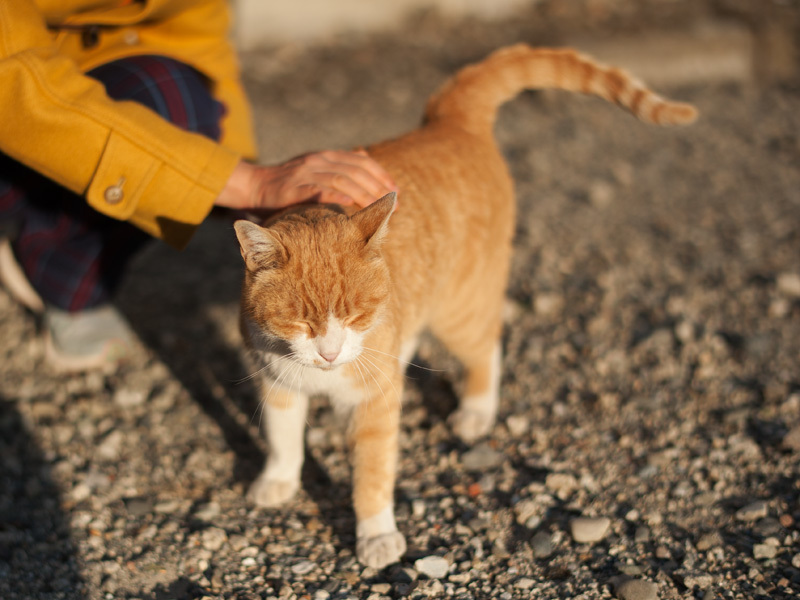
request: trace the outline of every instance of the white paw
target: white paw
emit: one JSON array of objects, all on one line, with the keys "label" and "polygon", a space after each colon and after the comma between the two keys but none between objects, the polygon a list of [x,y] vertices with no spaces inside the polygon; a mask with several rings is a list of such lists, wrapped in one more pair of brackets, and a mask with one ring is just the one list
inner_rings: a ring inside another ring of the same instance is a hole
[{"label": "white paw", "polygon": [[260,507],[275,507],[283,504],[290,500],[299,489],[299,481],[281,481],[268,479],[262,475],[253,482],[248,491],[247,496],[248,500]]},{"label": "white paw", "polygon": [[463,409],[458,409],[450,415],[448,420],[451,428],[465,443],[470,444],[487,435],[491,430],[494,424],[494,415],[479,411]]},{"label": "white paw", "polygon": [[358,559],[363,565],[377,569],[380,569],[386,566],[399,561],[406,549],[406,542],[402,534],[396,531],[371,537],[358,539],[356,546],[357,555]]}]

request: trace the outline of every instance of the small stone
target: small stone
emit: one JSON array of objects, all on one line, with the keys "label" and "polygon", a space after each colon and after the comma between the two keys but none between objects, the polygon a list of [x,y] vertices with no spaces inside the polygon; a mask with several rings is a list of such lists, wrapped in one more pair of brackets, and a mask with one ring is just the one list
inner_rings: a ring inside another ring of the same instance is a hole
[{"label": "small stone", "polygon": [[546,478],[545,484],[548,489],[554,492],[559,499],[566,500],[578,487],[578,481],[573,475],[566,473],[549,473]]},{"label": "small stone", "polygon": [[147,498],[137,497],[127,498],[123,500],[129,516],[134,517],[140,517],[151,513],[153,509],[153,501]]},{"label": "small stone", "polygon": [[520,437],[526,434],[530,429],[530,421],[525,415],[510,415],[505,422],[510,434],[514,437]]},{"label": "small stone", "polygon": [[600,210],[607,207],[613,202],[614,192],[614,187],[608,182],[601,180],[594,180],[589,187],[589,202]]},{"label": "small stone", "polygon": [[201,535],[201,542],[204,548],[212,552],[220,550],[227,540],[227,534],[223,529],[215,527],[211,527],[204,530]]},{"label": "small stone", "polygon": [[615,586],[615,595],[621,600],[656,600],[658,597],[658,588],[655,583],[641,579],[626,579]]},{"label": "small stone", "polygon": [[298,575],[304,575],[309,573],[315,568],[315,564],[313,562],[305,560],[295,564],[291,568],[292,572]]},{"label": "small stone", "polygon": [[609,530],[611,523],[610,519],[603,517],[594,518],[590,517],[579,517],[572,520],[570,524],[573,540],[579,543],[592,543],[600,541],[605,537]]},{"label": "small stone", "polygon": [[564,301],[561,294],[553,292],[543,292],[536,295],[533,308],[536,314],[541,316],[550,317],[558,315],[563,310]]},{"label": "small stone", "polygon": [[755,544],[753,547],[753,557],[757,560],[767,560],[775,558],[777,554],[778,548],[774,545],[765,543],[763,544]]},{"label": "small stone", "polygon": [[194,515],[198,519],[204,521],[212,521],[220,515],[221,511],[220,505],[215,502],[210,502],[200,506]]},{"label": "small stone", "polygon": [[134,389],[120,388],[113,394],[113,402],[117,405],[123,408],[132,408],[143,405],[146,401],[149,395],[149,391]]},{"label": "small stone", "polygon": [[696,333],[695,325],[691,321],[683,320],[675,326],[675,335],[682,343],[687,344],[694,340]]},{"label": "small stone", "polygon": [[513,509],[516,514],[516,522],[521,525],[525,525],[532,517],[538,516],[540,509],[537,503],[531,500],[523,500],[514,505]]},{"label": "small stone", "polygon": [[668,560],[672,558],[671,553],[668,548],[662,545],[657,547],[655,551],[655,555],[657,559],[664,560]]},{"label": "small stone", "polygon": [[649,528],[645,526],[640,526],[636,528],[634,535],[634,541],[637,543],[644,543],[650,540],[651,532]]},{"label": "small stone", "polygon": [[536,582],[532,579],[527,577],[523,577],[514,582],[514,587],[520,589],[525,590],[529,590],[534,587]]},{"label": "small stone", "polygon": [[778,519],[767,517],[759,520],[753,527],[753,532],[765,538],[779,534],[782,530],[782,526]]},{"label": "small stone", "polygon": [[800,569],[800,553],[798,553],[793,556],[791,563],[794,568]]},{"label": "small stone", "polygon": [[751,503],[739,509],[736,513],[736,517],[738,520],[750,522],[763,518],[767,516],[767,506],[766,502],[760,500]]},{"label": "small stone", "polygon": [[697,541],[696,546],[697,550],[702,551],[706,551],[715,547],[719,547],[723,545],[723,540],[718,532],[711,532],[705,534]]},{"label": "small stone", "polygon": [[379,594],[386,595],[391,591],[392,587],[390,583],[376,583],[370,586],[370,590]]},{"label": "small stone", "polygon": [[412,514],[414,518],[418,520],[425,516],[426,510],[426,505],[425,501],[418,499],[412,501]]},{"label": "small stone", "polygon": [[691,590],[695,588],[701,589],[707,589],[711,587],[713,583],[713,578],[710,574],[694,571],[680,570],[675,572],[675,575],[683,582],[684,586]]},{"label": "small stone", "polygon": [[427,577],[430,579],[440,579],[445,577],[449,570],[449,565],[446,559],[442,557],[434,555],[432,555],[416,560],[414,564],[415,569],[418,573]]},{"label": "small stone", "polygon": [[475,471],[483,471],[497,466],[502,462],[503,456],[501,453],[494,450],[486,444],[480,444],[465,453],[462,457],[462,464],[466,470]]},{"label": "small stone", "polygon": [[552,542],[550,534],[545,531],[539,531],[531,539],[531,545],[535,558],[547,558],[552,552]]},{"label": "small stone", "polygon": [[779,274],[776,281],[778,291],[790,297],[800,298],[800,274],[787,272]]},{"label": "small stone", "polygon": [[390,576],[390,580],[395,583],[408,584],[412,583],[418,579],[418,573],[414,569],[396,566],[391,572]]},{"label": "small stone", "polygon": [[791,451],[800,452],[800,426],[795,426],[783,437],[782,444],[783,448]]},{"label": "small stone", "polygon": [[101,458],[110,461],[116,461],[120,456],[125,443],[125,436],[123,432],[119,430],[114,430],[106,436],[100,444],[96,447],[95,454]]},{"label": "small stone", "polygon": [[170,514],[175,512],[180,509],[181,503],[179,500],[165,500],[157,503],[154,507],[154,511],[159,514]]}]

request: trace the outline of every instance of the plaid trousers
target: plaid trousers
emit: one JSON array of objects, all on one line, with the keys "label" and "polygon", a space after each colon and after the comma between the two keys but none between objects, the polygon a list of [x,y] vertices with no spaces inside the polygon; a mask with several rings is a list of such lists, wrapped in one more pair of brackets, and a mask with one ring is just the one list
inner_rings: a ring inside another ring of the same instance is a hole
[{"label": "plaid trousers", "polygon": [[[65,310],[77,311],[109,302],[123,275],[127,263],[150,237],[129,223],[112,219],[92,209],[85,200],[0,152],[0,221],[10,232],[13,251],[29,280],[46,303]],[[159,56],[135,56],[114,61],[91,70],[87,75],[101,82],[114,100],[133,100],[150,108],[179,127],[218,140],[224,107],[211,96],[205,78],[193,68],[176,60]]]}]

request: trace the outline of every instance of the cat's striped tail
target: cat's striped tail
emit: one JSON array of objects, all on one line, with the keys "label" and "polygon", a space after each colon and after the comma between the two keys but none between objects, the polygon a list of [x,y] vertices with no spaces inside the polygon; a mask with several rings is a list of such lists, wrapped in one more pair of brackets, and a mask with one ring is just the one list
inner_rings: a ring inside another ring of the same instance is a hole
[{"label": "cat's striped tail", "polygon": [[599,64],[592,59],[571,49],[533,48],[525,44],[517,44],[496,51],[480,62],[463,68],[453,77],[430,99],[426,111],[426,121],[454,120],[467,129],[483,133],[492,128],[498,107],[524,90],[552,88],[597,95],[626,109],[642,121],[663,125],[689,124],[697,118],[697,111],[692,105],[663,99],[631,75],[619,69]]}]

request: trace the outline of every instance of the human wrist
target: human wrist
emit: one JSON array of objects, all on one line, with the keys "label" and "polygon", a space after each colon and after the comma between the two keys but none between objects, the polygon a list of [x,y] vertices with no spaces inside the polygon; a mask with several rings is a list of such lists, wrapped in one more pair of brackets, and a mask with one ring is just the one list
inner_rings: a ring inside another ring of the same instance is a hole
[{"label": "human wrist", "polygon": [[245,209],[252,208],[255,203],[255,175],[257,167],[245,161],[239,161],[227,181],[224,187],[215,201],[216,206],[235,209]]}]

